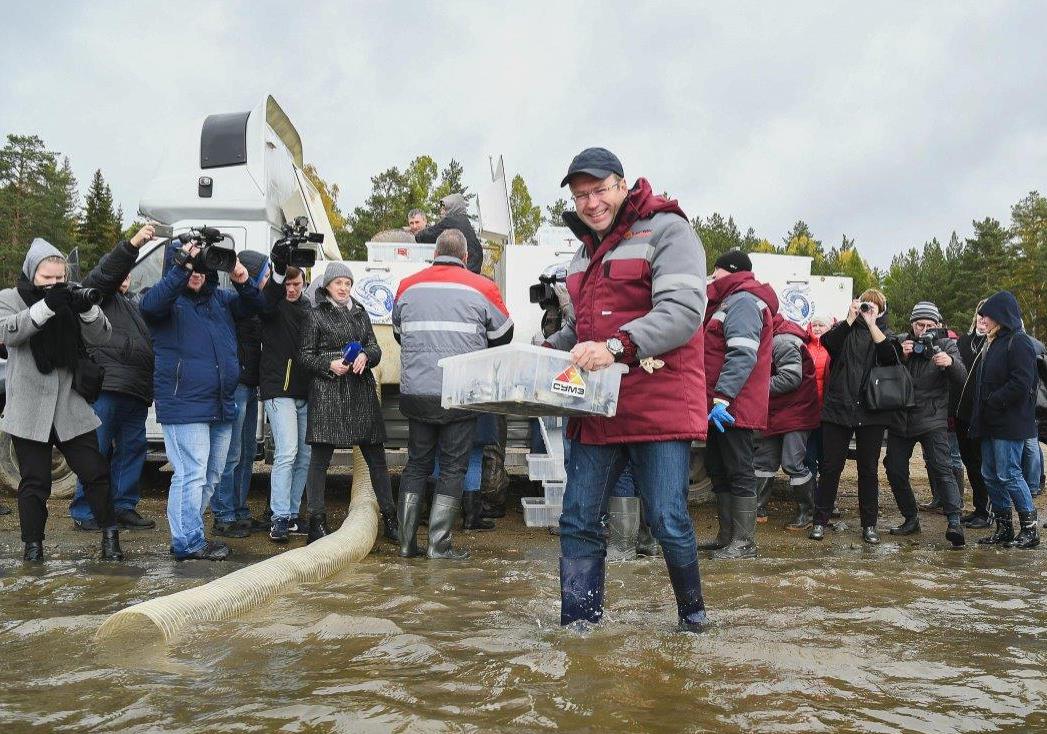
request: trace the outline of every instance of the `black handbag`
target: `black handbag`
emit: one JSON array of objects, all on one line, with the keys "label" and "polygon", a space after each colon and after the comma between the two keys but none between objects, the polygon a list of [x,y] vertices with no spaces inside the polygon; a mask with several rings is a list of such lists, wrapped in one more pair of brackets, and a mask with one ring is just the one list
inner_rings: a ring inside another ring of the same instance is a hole
[{"label": "black handbag", "polygon": [[[875,412],[884,412],[910,409],[916,406],[915,391],[911,376],[905,366],[900,360],[893,365],[879,366],[874,363],[867,371],[862,385],[861,392],[864,409]],[[875,350],[875,345],[872,345],[870,352]]]},{"label": "black handbag", "polygon": [[76,368],[73,375],[72,388],[91,405],[98,399],[102,389],[104,380],[105,368],[98,364],[90,357],[81,341],[79,355]]}]

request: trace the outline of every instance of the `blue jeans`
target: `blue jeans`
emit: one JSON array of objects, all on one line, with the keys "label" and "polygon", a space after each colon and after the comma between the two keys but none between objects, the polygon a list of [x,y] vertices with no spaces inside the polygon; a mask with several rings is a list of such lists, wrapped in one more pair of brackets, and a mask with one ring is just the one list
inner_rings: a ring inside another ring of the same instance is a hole
[{"label": "blue jeans", "polygon": [[271,474],[270,507],[275,518],[290,518],[298,515],[307,478],[312,448],[305,441],[307,430],[308,401],[286,397],[265,400],[263,405],[271,429],[274,442],[274,459]]},{"label": "blue jeans", "polygon": [[168,496],[167,514],[172,538],[171,547],[177,558],[202,550],[205,544],[202,515],[220,478],[228,451],[232,432],[232,421],[216,423],[167,424],[162,426],[166,452],[173,469]]},{"label": "blue jeans", "polygon": [[1022,470],[1031,492],[1039,492],[1041,477],[1043,473],[1043,456],[1038,437],[1033,437],[1024,442],[1022,454]]},{"label": "blue jeans", "polygon": [[[464,479],[464,492],[479,492],[481,487],[483,452],[483,446],[474,446],[470,451],[468,464]],[[438,456],[434,463],[434,467],[432,475],[433,480],[439,477],[440,471]]]},{"label": "blue jeans", "polygon": [[688,511],[690,441],[663,441],[626,444],[592,445],[571,441],[563,510],[560,520],[561,555],[566,558],[605,557],[606,541],[602,531],[601,517],[607,513],[608,500],[627,463],[631,465],[632,475],[653,535],[660,543],[669,565],[681,567],[694,563],[697,558],[695,534]]},{"label": "blue jeans", "polygon": [[[93,407],[102,424],[96,430],[99,450],[109,462],[111,490],[114,510],[135,510],[140,500],[139,481],[146,456],[147,444],[145,425],[149,406],[140,399],[127,394],[105,391],[100,394]],[[93,516],[85,495],[82,483],[78,481],[75,494],[70,506],[69,514],[75,520],[83,522],[92,520]]]},{"label": "blue jeans", "polygon": [[982,475],[988,488],[991,504],[994,510],[1009,511],[1013,503],[1018,512],[1027,513],[1034,509],[1030,489],[1023,473],[1022,464],[1024,440],[1010,440],[982,438]]},{"label": "blue jeans", "polygon": [[257,388],[241,384],[237,385],[234,394],[236,413],[231,423],[232,431],[229,448],[221,478],[210,504],[216,521],[226,523],[236,522],[250,517],[247,501],[257,444],[256,435],[258,400],[257,402]]},{"label": "blue jeans", "polygon": [[627,464],[618,479],[611,492],[611,496],[616,497],[633,497],[637,496],[635,482],[632,475],[632,469],[630,464]]}]

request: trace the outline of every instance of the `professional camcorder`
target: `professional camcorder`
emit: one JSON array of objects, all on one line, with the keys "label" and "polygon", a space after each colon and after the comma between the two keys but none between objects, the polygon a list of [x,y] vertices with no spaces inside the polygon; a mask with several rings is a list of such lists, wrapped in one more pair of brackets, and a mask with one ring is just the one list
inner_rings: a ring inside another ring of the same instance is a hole
[{"label": "professional camcorder", "polygon": [[538,304],[543,308],[549,308],[559,305],[559,300],[553,286],[558,282],[562,284],[566,281],[566,264],[556,264],[547,268],[539,277],[539,282],[529,287],[529,302]]},{"label": "professional camcorder", "polygon": [[913,354],[920,357],[928,358],[942,351],[937,342],[941,339],[947,337],[947,332],[939,329],[928,329],[919,337],[911,336],[913,343]]},{"label": "professional camcorder", "polygon": [[181,266],[191,262],[193,272],[204,273],[217,271],[231,272],[237,264],[237,256],[233,249],[226,247],[221,247],[216,244],[225,241],[225,235],[216,228],[204,226],[200,226],[178,236],[178,240],[184,244],[195,244],[200,248],[196,254],[190,257],[187,253],[180,255],[176,254],[176,260]]},{"label": "professional camcorder", "polygon": [[307,243],[324,243],[324,234],[308,231],[309,219],[305,216],[300,216],[283,226],[282,231],[283,237],[275,242],[270,253],[275,262],[282,259],[288,265],[300,268],[311,267],[315,264],[316,256],[315,249],[301,247]]}]

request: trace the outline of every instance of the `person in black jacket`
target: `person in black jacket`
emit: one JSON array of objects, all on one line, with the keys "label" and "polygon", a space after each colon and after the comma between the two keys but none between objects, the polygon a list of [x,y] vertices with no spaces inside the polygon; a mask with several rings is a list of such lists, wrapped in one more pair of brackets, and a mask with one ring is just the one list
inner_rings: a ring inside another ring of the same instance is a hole
[{"label": "person in black jacket", "polygon": [[[912,409],[896,411],[888,430],[887,449],[884,464],[895,500],[904,518],[903,524],[889,530],[892,535],[909,535],[920,531],[916,500],[910,481],[909,464],[916,442],[921,445],[923,456],[934,484],[938,487],[948,520],[947,539],[956,547],[964,545],[965,541],[961,523],[962,497],[951,467],[950,447],[947,434],[950,387],[964,383],[966,372],[954,340],[938,337],[934,330],[941,329],[941,315],[935,303],[924,301],[915,305],[910,318],[911,334],[894,344],[913,382],[916,405]],[[923,341],[924,337],[935,337],[930,347]]]},{"label": "person in black jacket", "polygon": [[444,197],[441,201],[441,219],[434,224],[415,233],[415,241],[419,243],[436,243],[438,237],[444,230],[456,229],[462,232],[467,241],[468,255],[466,266],[469,271],[479,274],[483,263],[483,248],[467,214],[467,202],[463,194],[455,193]]},{"label": "person in black jacket", "polygon": [[[1022,452],[1027,440],[1036,436],[1035,399],[1037,384],[1036,347],[1022,327],[1021,310],[1014,295],[1007,291],[1000,291],[988,298],[978,312],[983,321],[987,336],[987,345],[979,361],[970,408],[971,433],[982,440],[982,473],[988,487],[996,527],[992,535],[978,540],[980,544],[1025,548],[1035,547],[1039,542],[1037,514],[1022,466]],[[1012,504],[1016,507],[1020,525],[1020,532],[1015,537],[1011,509]]]},{"label": "person in black jacket", "polygon": [[870,411],[865,407],[863,393],[868,374],[874,366],[898,363],[898,355],[888,338],[886,297],[879,290],[869,289],[851,304],[847,318],[836,325],[821,337],[821,342],[831,355],[831,366],[825,391],[822,417],[823,465],[815,496],[815,514],[809,538],[821,541],[837,497],[839,481],[846,459],[851,437],[856,437],[859,503],[863,541],[872,544],[880,543],[876,527],[878,511],[878,465],[884,432],[892,417],[890,412]]},{"label": "person in black jacket", "polygon": [[301,270],[286,263],[278,253],[273,253],[273,275],[262,291],[271,309],[262,315],[262,350],[260,373],[260,396],[273,437],[274,453],[270,487],[270,504],[272,515],[269,538],[278,543],[287,542],[290,532],[299,533],[298,513],[306,483],[311,451],[306,439],[309,389],[313,376],[296,362],[302,327],[311,307],[309,299],[303,296],[304,278]]},{"label": "person in black jacket", "polygon": [[[236,407],[229,448],[222,476],[212,498],[211,507],[214,517],[214,535],[237,538],[247,537],[251,532],[269,529],[269,524],[251,517],[247,501],[257,447],[258,395],[259,371],[261,356],[261,324],[259,316],[251,314],[236,321],[237,353],[240,366],[239,380],[233,395]],[[264,288],[269,274],[268,258],[261,252],[246,249],[238,254],[238,258],[248,272],[249,282],[260,291]]]},{"label": "person in black jacket", "polygon": [[[96,431],[100,452],[109,461],[112,498],[118,527],[125,529],[146,529],[155,527],[155,521],[141,516],[137,511],[140,495],[139,483],[147,452],[146,421],[153,394],[153,352],[150,334],[133,297],[128,295],[131,270],[137,260],[140,246],[154,237],[153,225],[145,225],[131,239],[119,242],[85,278],[82,285],[99,290],[105,295],[100,307],[112,326],[112,336],[107,344],[87,348],[94,361],[105,370],[101,393],[92,406],[101,423]],[[79,481],[69,510],[75,529],[96,532],[100,530],[85,494],[83,483]]]},{"label": "person in black jacket", "polygon": [[973,382],[976,378],[976,361],[980,356],[987,340],[983,325],[976,312],[986,303],[984,298],[977,305],[969,331],[960,337],[957,344],[961,359],[967,368],[967,378],[957,394],[954,409],[956,420],[956,433],[961,457],[972,492],[973,511],[962,515],[962,524],[969,529],[985,529],[991,526],[989,495],[981,470],[982,463],[980,438],[970,434],[970,401],[973,397]]}]

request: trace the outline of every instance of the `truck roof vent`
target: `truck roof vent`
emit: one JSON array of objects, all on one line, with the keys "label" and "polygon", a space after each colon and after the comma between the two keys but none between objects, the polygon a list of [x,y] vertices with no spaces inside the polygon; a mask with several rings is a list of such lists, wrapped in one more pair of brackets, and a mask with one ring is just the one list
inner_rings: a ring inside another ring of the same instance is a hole
[{"label": "truck roof vent", "polygon": [[201,136],[201,169],[205,169],[246,164],[247,148],[247,123],[250,112],[209,115],[204,121]]}]

